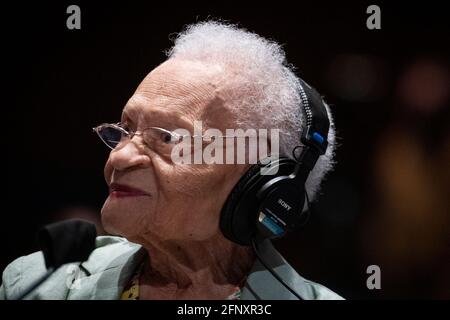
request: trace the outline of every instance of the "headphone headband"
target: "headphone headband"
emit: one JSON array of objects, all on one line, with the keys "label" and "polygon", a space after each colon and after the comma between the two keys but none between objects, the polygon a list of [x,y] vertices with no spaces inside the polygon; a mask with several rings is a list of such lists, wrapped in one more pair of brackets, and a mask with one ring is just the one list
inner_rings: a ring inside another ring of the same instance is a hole
[{"label": "headphone headband", "polygon": [[305,128],[302,133],[301,142],[307,146],[310,146],[317,150],[320,156],[325,153],[328,143],[327,139],[329,128],[329,121],[327,112],[323,100],[318,92],[304,81],[300,78],[300,96],[302,101],[303,109],[305,116]]}]

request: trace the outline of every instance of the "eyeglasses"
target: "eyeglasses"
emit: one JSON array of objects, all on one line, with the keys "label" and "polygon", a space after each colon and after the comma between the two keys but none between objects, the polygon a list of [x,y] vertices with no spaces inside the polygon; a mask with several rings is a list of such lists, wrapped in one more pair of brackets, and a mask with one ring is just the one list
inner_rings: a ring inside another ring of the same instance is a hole
[{"label": "eyeglasses", "polygon": [[[186,138],[201,138],[202,140],[201,146],[205,147],[205,136],[201,135],[185,135],[159,127],[151,127],[138,131],[131,130],[126,123],[119,122],[114,124],[104,123],[92,129],[94,130],[107,147],[113,150],[120,144],[129,141],[135,136],[142,136],[143,141],[145,146],[151,149],[157,153],[164,156],[170,156],[174,146],[182,142]],[[223,135],[217,136],[214,138],[249,138],[249,136],[243,135]],[[194,152],[195,145],[189,144],[190,148],[190,153]],[[184,152],[187,149],[183,149]]]},{"label": "eyeglasses", "polygon": [[181,142],[184,136],[174,132],[158,127],[150,127],[140,131],[134,131],[128,128],[126,124],[118,122],[120,123],[112,124],[105,123],[93,128],[93,131],[97,133],[101,140],[111,149],[115,149],[119,144],[132,139],[135,136],[141,136],[147,146],[155,150],[156,152],[164,154],[170,152],[173,148],[173,146]]}]

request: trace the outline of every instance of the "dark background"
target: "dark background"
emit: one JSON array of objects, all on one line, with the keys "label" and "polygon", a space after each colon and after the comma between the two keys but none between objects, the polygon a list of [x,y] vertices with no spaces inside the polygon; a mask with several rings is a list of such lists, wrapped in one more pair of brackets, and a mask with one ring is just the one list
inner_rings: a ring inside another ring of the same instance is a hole
[{"label": "dark background", "polygon": [[[303,276],[327,286],[349,299],[410,298],[450,298],[450,240],[448,191],[450,183],[449,95],[450,79],[448,64],[449,12],[441,5],[430,2],[388,4],[363,2],[329,2],[307,1],[245,4],[241,1],[209,5],[185,1],[182,5],[171,2],[101,2],[62,1],[55,3],[1,5],[2,53],[2,111],[3,125],[2,154],[4,158],[1,226],[4,235],[0,247],[0,270],[15,258],[36,251],[35,234],[39,227],[50,222],[75,216],[98,221],[99,211],[107,194],[102,171],[108,152],[90,128],[100,123],[118,121],[122,108],[144,76],[165,59],[164,51],[172,45],[168,36],[181,30],[184,25],[212,17],[226,19],[283,44],[289,61],[299,68],[297,73],[317,88],[333,107],[339,139],[336,170],[327,177],[313,215],[305,228],[276,243],[278,248]],[[68,30],[66,9],[71,3],[81,6],[81,30]],[[378,4],[381,9],[381,30],[368,30],[366,9],[369,4]],[[366,268],[373,263],[381,268],[381,290],[368,290]]]}]

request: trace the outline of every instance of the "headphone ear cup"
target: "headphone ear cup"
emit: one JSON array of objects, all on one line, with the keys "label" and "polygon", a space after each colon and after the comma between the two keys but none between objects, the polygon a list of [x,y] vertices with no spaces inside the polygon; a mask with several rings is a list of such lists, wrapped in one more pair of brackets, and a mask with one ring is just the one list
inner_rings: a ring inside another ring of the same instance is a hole
[{"label": "headphone ear cup", "polygon": [[300,225],[303,215],[303,211],[305,200],[304,188],[300,185],[294,182],[290,177],[284,176],[270,186],[264,196],[260,203],[257,227],[259,238],[275,238],[283,236]]},{"label": "headphone ear cup", "polygon": [[[254,165],[250,168],[238,182],[230,194],[225,203],[222,210],[220,220],[220,227],[222,232],[229,240],[242,245],[249,245],[252,236],[255,234],[257,226],[257,215],[261,202],[257,196],[259,189],[269,181],[280,176],[287,176],[292,173],[295,167],[295,161],[284,157],[280,157],[272,161],[265,165],[260,164]],[[275,169],[277,173],[273,175],[261,175],[261,169],[269,167]]]},{"label": "headphone ear cup", "polygon": [[231,192],[226,201],[221,211],[220,220],[220,228],[223,234],[231,241],[235,241],[235,237],[233,233],[232,222],[233,224],[233,214],[235,210],[236,206],[239,202],[244,193],[243,191],[256,178],[261,168],[259,165],[252,165],[240,179],[234,187]]}]

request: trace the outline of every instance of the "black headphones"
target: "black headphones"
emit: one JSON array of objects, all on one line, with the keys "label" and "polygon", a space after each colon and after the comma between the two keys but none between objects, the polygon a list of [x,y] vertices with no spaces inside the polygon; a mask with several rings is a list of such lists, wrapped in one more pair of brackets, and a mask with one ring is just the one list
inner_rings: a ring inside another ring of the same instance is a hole
[{"label": "black headphones", "polygon": [[[296,157],[295,152],[298,147],[293,150],[294,160],[285,156],[266,158],[251,166],[234,187],[221,210],[220,225],[221,230],[227,239],[241,245],[251,245],[254,239],[260,240],[284,236],[289,231],[293,230],[303,220],[305,200],[307,196],[305,189],[305,183],[311,171],[314,167],[320,155],[325,153],[328,143],[329,118],[323,100],[316,90],[300,79],[300,94],[306,127],[301,134],[301,153]],[[266,170],[265,174],[261,174],[262,170]]]}]

